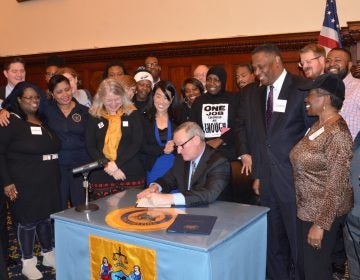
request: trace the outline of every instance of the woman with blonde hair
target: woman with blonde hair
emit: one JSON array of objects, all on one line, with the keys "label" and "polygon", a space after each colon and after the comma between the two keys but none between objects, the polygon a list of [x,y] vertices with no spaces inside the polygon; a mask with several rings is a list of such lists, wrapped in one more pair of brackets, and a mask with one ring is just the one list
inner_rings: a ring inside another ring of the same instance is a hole
[{"label": "woman with blonde hair", "polygon": [[142,125],[139,114],[134,113],[136,109],[126,94],[124,89],[119,82],[113,79],[106,79],[101,82],[89,112],[91,116],[87,125],[85,141],[89,155],[94,160],[101,160],[106,159],[109,161],[104,168],[92,171],[90,175],[90,186],[92,190],[92,198],[98,198],[103,197],[130,188],[142,188],[144,185],[144,174],[139,155],[143,137],[143,132]]}]

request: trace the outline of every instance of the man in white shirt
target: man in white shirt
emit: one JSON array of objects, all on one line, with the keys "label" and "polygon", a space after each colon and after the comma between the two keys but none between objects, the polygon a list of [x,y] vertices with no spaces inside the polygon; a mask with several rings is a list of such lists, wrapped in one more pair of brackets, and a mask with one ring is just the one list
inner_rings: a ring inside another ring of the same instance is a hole
[{"label": "man in white shirt", "polygon": [[9,61],[5,63],[3,73],[7,80],[7,85],[5,86],[0,87],[0,108],[2,103],[5,99],[11,92],[17,83],[24,81],[25,81],[26,72],[25,69],[25,61],[20,57],[14,57]]},{"label": "man in white shirt", "polygon": [[[193,122],[185,122],[175,129],[173,140],[175,144],[175,148],[179,154],[176,158],[173,166],[164,176],[158,179],[145,190],[138,194],[138,198],[140,199],[140,203],[145,201],[146,205],[158,206],[185,205],[188,207],[211,203],[217,199],[229,183],[230,177],[230,165],[227,159],[218,152],[206,144],[204,133],[199,125]],[[178,193],[173,193],[176,189]]]}]

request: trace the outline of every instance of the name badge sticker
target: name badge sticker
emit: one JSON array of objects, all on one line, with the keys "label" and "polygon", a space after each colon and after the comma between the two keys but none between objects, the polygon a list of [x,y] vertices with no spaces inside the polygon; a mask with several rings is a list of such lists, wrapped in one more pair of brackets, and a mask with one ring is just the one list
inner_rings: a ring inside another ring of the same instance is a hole
[{"label": "name badge sticker", "polygon": [[314,132],[314,133],[308,136],[309,140],[313,141],[314,140],[319,136],[325,131],[324,127],[321,127],[321,128]]},{"label": "name badge sticker", "polygon": [[98,128],[100,129],[104,127],[104,123],[103,122],[99,122],[101,123],[98,123]]},{"label": "name badge sticker", "polygon": [[123,127],[128,127],[129,126],[128,121],[123,121],[122,123]]},{"label": "name badge sticker", "polygon": [[275,99],[273,110],[275,112],[279,112],[284,113],[286,109],[287,101],[288,100],[277,99],[276,101]]},{"label": "name badge sticker", "polygon": [[31,131],[31,134],[34,135],[42,135],[42,132],[41,127],[30,126],[32,127],[30,127]]}]

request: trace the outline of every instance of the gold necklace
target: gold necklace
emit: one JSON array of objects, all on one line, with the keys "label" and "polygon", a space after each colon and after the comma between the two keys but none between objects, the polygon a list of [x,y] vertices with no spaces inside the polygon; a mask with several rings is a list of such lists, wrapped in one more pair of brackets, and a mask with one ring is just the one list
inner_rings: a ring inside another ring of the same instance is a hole
[{"label": "gold necklace", "polygon": [[323,126],[327,123],[327,121],[331,119],[336,116],[338,116],[338,113],[335,113],[335,114],[325,119],[325,121],[320,125],[320,119],[319,122],[319,126]]}]

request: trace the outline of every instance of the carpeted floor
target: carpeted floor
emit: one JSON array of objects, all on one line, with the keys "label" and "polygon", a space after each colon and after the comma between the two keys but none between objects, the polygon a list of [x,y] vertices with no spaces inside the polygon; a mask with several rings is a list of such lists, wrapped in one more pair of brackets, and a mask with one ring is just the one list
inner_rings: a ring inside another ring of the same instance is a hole
[{"label": "carpeted floor", "polygon": [[[10,236],[10,257],[14,258],[17,262],[17,265],[8,268],[9,279],[14,280],[26,280],[27,278],[22,275],[21,271],[22,267],[21,262],[21,256],[20,252],[15,233],[12,226],[10,219],[8,219],[8,227]],[[35,244],[35,248],[34,252],[38,259],[38,268],[43,274],[43,280],[53,280],[56,278],[55,274],[55,270],[49,267],[42,266],[42,256],[40,255],[41,249],[39,244],[36,240]]]},{"label": "carpeted floor", "polygon": [[[21,256],[15,233],[12,226],[10,219],[8,219],[8,227],[10,234],[10,256],[17,260],[17,265],[8,268],[9,279],[14,280],[26,280],[27,278],[22,275],[21,272],[22,267],[21,264]],[[41,261],[42,263],[42,256],[40,255],[41,249],[39,244],[36,240],[34,253],[38,258],[38,268],[43,274],[43,280],[55,280],[56,278],[55,270],[51,268],[42,266]],[[344,277],[340,277],[335,274],[333,280],[349,280],[347,271]]]}]

